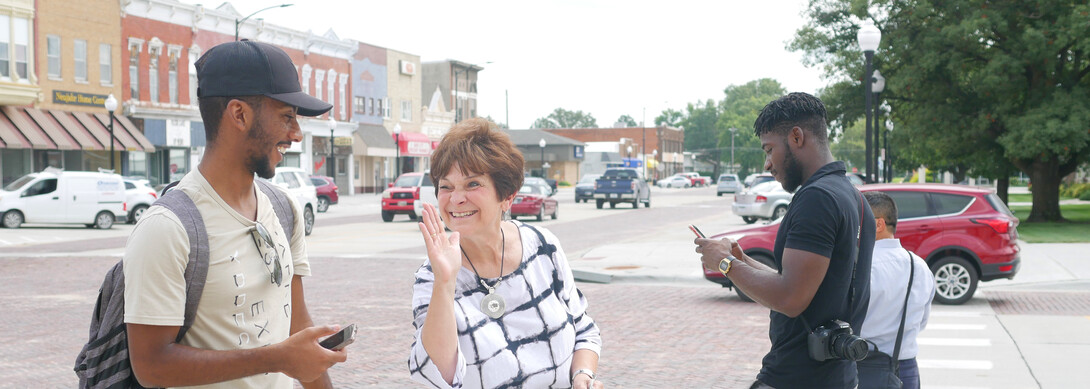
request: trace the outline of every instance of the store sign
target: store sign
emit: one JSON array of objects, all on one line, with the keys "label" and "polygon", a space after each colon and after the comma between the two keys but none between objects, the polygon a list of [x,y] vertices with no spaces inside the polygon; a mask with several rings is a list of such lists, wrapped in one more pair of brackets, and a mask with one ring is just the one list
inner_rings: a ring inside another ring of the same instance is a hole
[{"label": "store sign", "polygon": [[409,61],[399,60],[400,70],[400,74],[411,75],[415,75],[417,71],[416,70],[416,64]]},{"label": "store sign", "polygon": [[353,142],[353,137],[335,137],[334,140],[334,145],[337,146],[352,146]]},{"label": "store sign", "polygon": [[77,92],[57,90],[53,90],[53,103],[57,104],[61,104],[85,106],[91,106],[103,108],[108,95],[100,95]]},{"label": "store sign", "polygon": [[171,147],[190,147],[191,140],[190,127],[190,120],[168,119],[166,122],[166,146]]},{"label": "store sign", "polygon": [[576,159],[583,159],[584,157],[584,146],[574,146],[573,149],[573,157]]},{"label": "store sign", "polygon": [[407,150],[410,154],[425,155],[429,155],[432,150],[431,143],[427,142],[409,141],[407,144]]}]

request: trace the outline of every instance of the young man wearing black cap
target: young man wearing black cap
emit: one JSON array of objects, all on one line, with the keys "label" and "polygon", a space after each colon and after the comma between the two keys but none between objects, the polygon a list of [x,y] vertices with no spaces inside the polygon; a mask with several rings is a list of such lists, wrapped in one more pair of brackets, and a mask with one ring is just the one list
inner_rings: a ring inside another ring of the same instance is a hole
[{"label": "young man wearing black cap", "polygon": [[162,207],[152,207],[139,222],[129,239],[124,259],[125,285],[125,317],[133,371],[142,385],[152,387],[212,385],[216,387],[291,388],[295,377],[306,387],[331,387],[326,369],[347,359],[346,351],[330,351],[318,345],[319,339],[337,332],[337,326],[314,326],[306,307],[301,276],[310,275],[301,209],[289,195],[295,226],[292,236],[286,236],[268,196],[257,188],[253,174],[270,179],[291,143],[303,140],[296,115],[317,116],[329,111],[333,106],[302,93],[293,62],[283,50],[264,43],[241,41],[214,46],[197,61],[198,97],[208,145],[200,165],[181,180],[174,190],[181,190],[195,202],[206,228],[209,253],[208,273],[193,325],[180,342],[175,342],[186,307],[186,284],[184,277],[190,249],[189,237],[176,215]]},{"label": "young man wearing black cap", "polygon": [[[830,389],[853,388],[856,384],[856,366],[854,361],[838,357],[819,361],[812,358],[808,346],[808,334],[819,326],[828,326],[831,319],[847,322],[854,334],[858,334],[868,308],[871,256],[875,235],[874,217],[868,205],[845,176],[845,164],[833,159],[829,148],[825,106],[817,98],[805,93],[791,93],[765,105],[753,126],[766,156],[764,167],[794,196],[788,212],[781,220],[774,247],[775,268],[770,268],[745,255],[738,243],[730,238],[715,240],[698,238],[694,241],[705,267],[719,270],[747,295],[771,310],[769,332],[771,350],[764,358],[753,389]],[[858,341],[846,354],[865,354],[865,343]]]}]

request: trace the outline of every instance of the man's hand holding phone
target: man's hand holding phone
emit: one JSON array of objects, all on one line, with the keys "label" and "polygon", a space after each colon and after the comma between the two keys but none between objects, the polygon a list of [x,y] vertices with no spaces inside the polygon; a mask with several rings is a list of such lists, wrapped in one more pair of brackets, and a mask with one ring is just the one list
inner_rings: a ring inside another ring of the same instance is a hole
[{"label": "man's hand holding phone", "polygon": [[745,257],[740,246],[737,242],[730,238],[714,239],[709,239],[694,225],[689,225],[690,230],[698,237],[693,241],[696,246],[695,251],[702,255],[701,260],[705,268],[710,269],[719,269],[719,264],[721,260],[728,257],[732,260]]}]

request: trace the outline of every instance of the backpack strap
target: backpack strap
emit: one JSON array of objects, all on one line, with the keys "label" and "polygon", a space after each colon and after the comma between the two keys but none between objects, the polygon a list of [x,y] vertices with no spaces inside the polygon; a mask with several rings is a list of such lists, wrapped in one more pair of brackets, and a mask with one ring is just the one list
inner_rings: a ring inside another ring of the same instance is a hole
[{"label": "backpack strap", "polygon": [[258,179],[254,181],[256,185],[270,200],[274,210],[286,235],[288,242],[292,241],[295,222],[295,216],[289,200],[281,190],[265,180]]},{"label": "backpack strap", "polygon": [[181,190],[173,190],[167,192],[156,201],[153,205],[161,206],[171,211],[178,217],[186,231],[190,244],[189,258],[184,275],[186,283],[186,303],[184,321],[174,342],[180,342],[195,320],[197,307],[201,297],[208,272],[210,251],[207,233],[203,220],[197,207],[190,197]]}]

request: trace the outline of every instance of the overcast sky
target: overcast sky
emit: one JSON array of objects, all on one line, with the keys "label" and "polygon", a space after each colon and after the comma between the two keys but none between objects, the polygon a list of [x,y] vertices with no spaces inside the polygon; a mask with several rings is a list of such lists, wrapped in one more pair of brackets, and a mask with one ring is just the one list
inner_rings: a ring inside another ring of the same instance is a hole
[{"label": "overcast sky", "polygon": [[[722,98],[724,87],[766,77],[778,80],[790,91],[816,92],[824,83],[817,68],[804,68],[799,55],[784,48],[802,22],[807,0],[768,0],[762,1],[710,0],[636,1],[574,0],[529,2],[515,1],[463,1],[429,0],[405,1],[283,0],[234,0],[229,2],[243,15],[283,2],[295,2],[291,7],[268,10],[259,14],[266,22],[322,35],[331,27],[341,39],[352,39],[421,56],[422,62],[453,59],[485,66],[479,77],[479,115],[506,122],[504,95],[507,91],[511,129],[526,128],[558,107],[591,113],[602,127],[609,127],[624,113],[649,124],[666,108],[682,109],[691,101]],[[203,3],[211,8],[222,4],[218,0]]]}]

